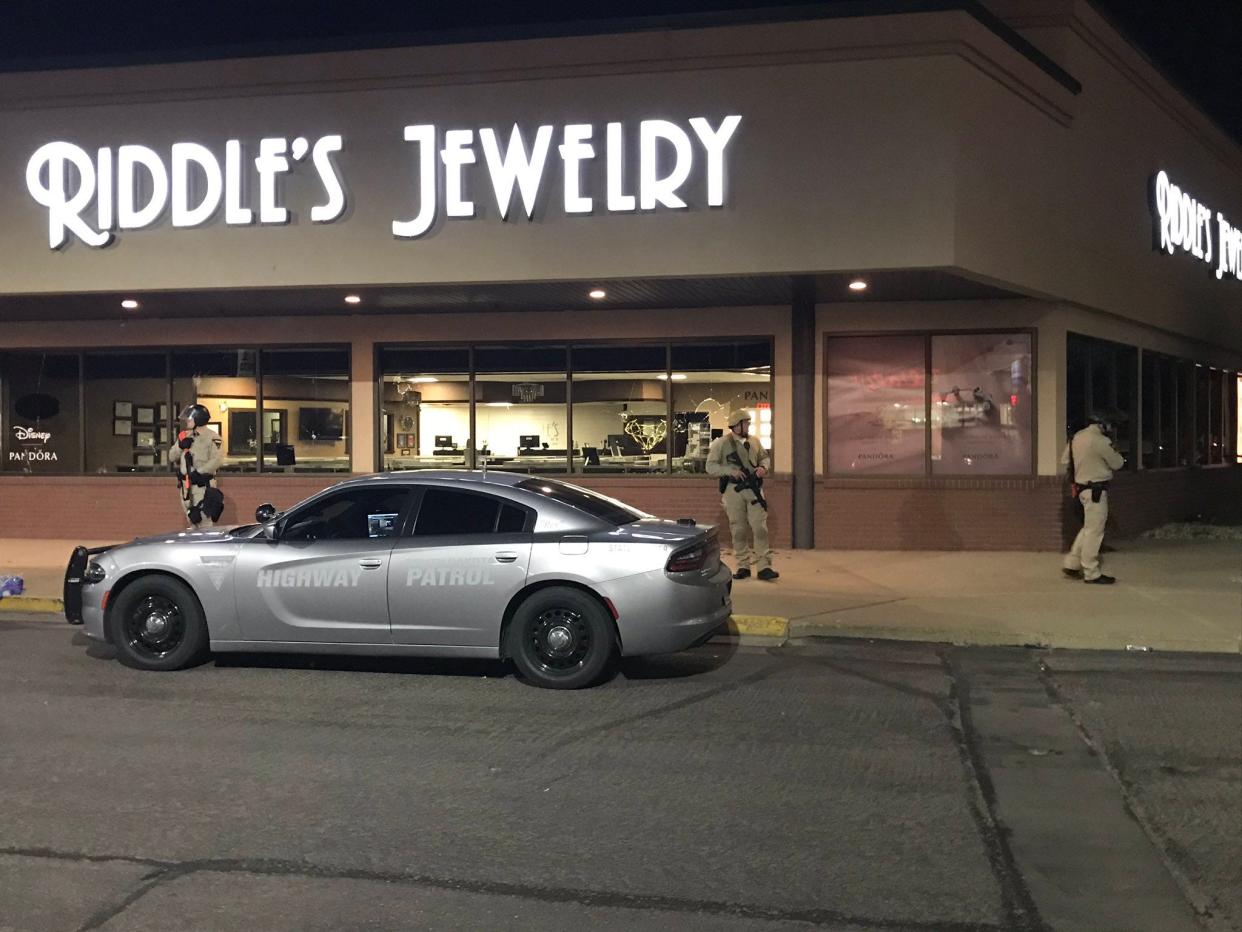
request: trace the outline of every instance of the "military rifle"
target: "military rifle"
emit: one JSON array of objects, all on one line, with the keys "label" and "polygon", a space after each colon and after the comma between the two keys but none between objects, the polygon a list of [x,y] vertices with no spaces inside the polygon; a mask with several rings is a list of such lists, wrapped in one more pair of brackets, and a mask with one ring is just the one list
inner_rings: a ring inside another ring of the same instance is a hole
[{"label": "military rifle", "polygon": [[768,504],[763,494],[762,489],[763,480],[743,462],[738,453],[734,450],[726,456],[726,461],[734,466],[744,474],[741,479],[730,479],[738,493],[748,490],[753,492],[757,503],[767,512]]}]

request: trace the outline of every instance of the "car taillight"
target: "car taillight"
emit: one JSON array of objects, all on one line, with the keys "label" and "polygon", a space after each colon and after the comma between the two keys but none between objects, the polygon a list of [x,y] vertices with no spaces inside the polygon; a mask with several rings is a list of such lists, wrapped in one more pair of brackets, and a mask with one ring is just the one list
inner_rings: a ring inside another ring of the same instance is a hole
[{"label": "car taillight", "polygon": [[716,538],[713,537],[701,540],[690,546],[676,552],[670,557],[666,567],[666,572],[676,573],[701,570],[714,557],[718,555],[718,544]]}]

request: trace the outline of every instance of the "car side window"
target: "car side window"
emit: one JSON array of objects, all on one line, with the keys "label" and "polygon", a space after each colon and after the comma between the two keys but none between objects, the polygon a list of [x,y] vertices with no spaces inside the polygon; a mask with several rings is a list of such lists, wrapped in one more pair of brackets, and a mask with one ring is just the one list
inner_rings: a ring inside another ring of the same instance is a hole
[{"label": "car side window", "polygon": [[524,509],[488,495],[429,486],[424,492],[414,529],[414,536],[432,536],[504,533],[519,533],[525,529],[527,514]]},{"label": "car side window", "polygon": [[285,521],[281,539],[288,541],[355,540],[395,537],[399,532],[412,495],[410,488],[387,488],[374,487],[346,490],[323,498],[290,514]]}]

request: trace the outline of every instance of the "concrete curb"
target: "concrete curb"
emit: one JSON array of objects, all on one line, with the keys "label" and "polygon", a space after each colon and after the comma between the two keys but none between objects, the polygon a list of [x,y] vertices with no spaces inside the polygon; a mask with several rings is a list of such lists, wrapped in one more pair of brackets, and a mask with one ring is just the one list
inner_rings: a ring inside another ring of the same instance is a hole
[{"label": "concrete curb", "polygon": [[26,614],[63,614],[64,604],[62,599],[21,596],[12,596],[0,600],[0,612],[10,612]]},{"label": "concrete curb", "polygon": [[726,624],[728,633],[735,636],[752,637],[778,638],[783,641],[788,635],[790,619],[780,616],[733,614]]}]

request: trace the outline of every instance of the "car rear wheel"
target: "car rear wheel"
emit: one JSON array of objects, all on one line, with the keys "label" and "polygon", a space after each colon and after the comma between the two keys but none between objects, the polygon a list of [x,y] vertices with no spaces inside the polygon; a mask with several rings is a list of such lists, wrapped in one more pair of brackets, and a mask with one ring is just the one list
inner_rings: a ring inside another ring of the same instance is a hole
[{"label": "car rear wheel", "polygon": [[137,580],[125,587],[112,605],[109,615],[109,636],[121,662],[133,668],[156,671],[169,671],[191,666],[205,658],[208,648],[208,630],[201,606],[191,589],[179,581],[165,576],[149,576]]},{"label": "car rear wheel", "polygon": [[554,587],[537,591],[519,606],[506,632],[506,653],[513,661],[523,679],[543,688],[574,689],[590,686],[600,679],[612,663],[616,653],[615,631],[606,610],[588,594],[571,588]]}]

